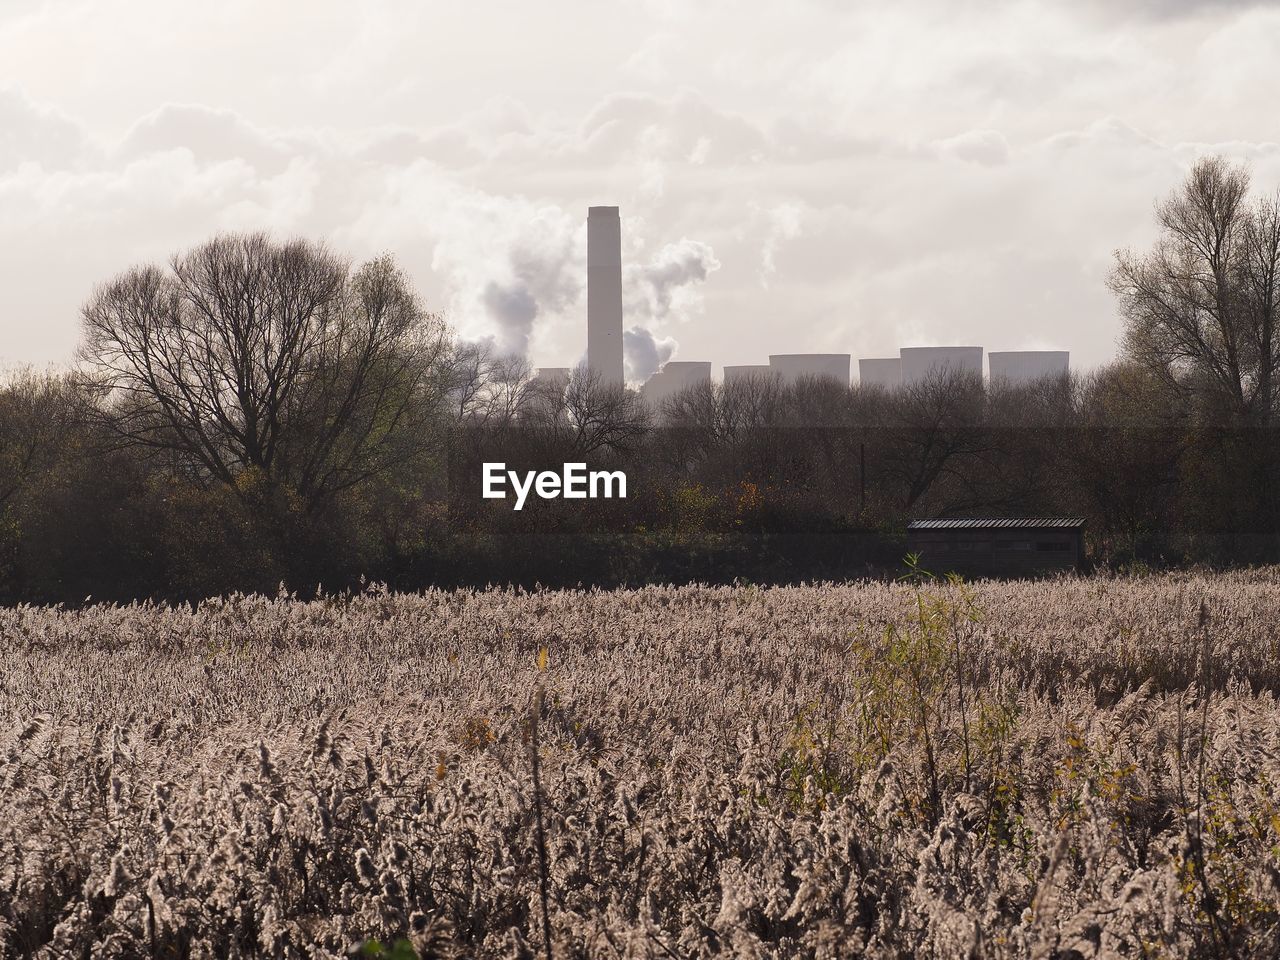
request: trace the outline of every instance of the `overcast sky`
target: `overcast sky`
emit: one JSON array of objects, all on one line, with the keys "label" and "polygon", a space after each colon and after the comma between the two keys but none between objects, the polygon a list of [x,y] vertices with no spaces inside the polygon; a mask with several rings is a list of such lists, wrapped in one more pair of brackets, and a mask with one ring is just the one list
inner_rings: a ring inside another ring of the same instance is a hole
[{"label": "overcast sky", "polygon": [[1280,5],[1242,2],[1060,2],[791,0],[783,4],[642,0],[622,2],[395,0],[0,0],[0,365],[68,363],[78,340],[78,310],[97,282],[231,228],[321,238],[357,259],[391,250],[461,336],[488,337],[542,365],[573,365],[585,350],[585,221],[589,204],[622,207],[629,357],[634,376],[665,356],[733,364],[765,361],[770,352],[850,352],[856,357],[891,355],[902,345],[977,344],[990,349],[1070,348],[1074,367],[1094,366],[1114,355],[1119,326],[1105,281],[1114,248],[1151,243],[1153,202],[1173,187],[1196,156],[1210,151],[1250,160],[1259,192],[1280,186]]}]

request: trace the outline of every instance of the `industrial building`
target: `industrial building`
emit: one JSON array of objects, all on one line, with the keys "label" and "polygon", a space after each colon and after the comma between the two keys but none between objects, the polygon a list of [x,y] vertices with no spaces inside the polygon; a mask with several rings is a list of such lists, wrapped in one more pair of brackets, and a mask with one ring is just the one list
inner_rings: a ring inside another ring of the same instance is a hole
[{"label": "industrial building", "polygon": [[640,392],[642,398],[654,408],[659,408],[663,402],[682,391],[691,387],[710,384],[712,364],[708,361],[669,361],[656,373],[647,380]]},{"label": "industrial building", "polygon": [[1085,522],[1082,518],[992,518],[915,520],[907,528],[908,552],[919,555],[921,568],[937,574],[952,572],[973,576],[1032,576],[1071,571],[1079,568],[1084,558],[1083,533]]},{"label": "industrial building", "polygon": [[587,369],[605,385],[624,386],[622,285],[621,274],[621,231],[618,207],[592,206],[588,211]]},{"label": "industrial building", "polygon": [[766,377],[778,377],[777,371],[766,364],[749,364],[747,365],[725,365],[723,369],[723,382],[727,384]]},{"label": "industrial building", "polygon": [[567,387],[571,374],[571,368],[565,367],[543,367],[537,369],[532,382],[539,384],[557,384],[563,387]]},{"label": "industrial building", "polygon": [[[620,215],[617,206],[590,206],[587,213],[587,336],[586,369],[604,385],[625,386]],[[898,357],[863,358],[858,360],[858,383],[892,390],[917,383],[946,372],[983,376],[983,348],[979,346],[901,347]],[[722,382],[730,384],[751,378],[776,377],[780,383],[791,384],[803,378],[827,379],[847,386],[850,382],[852,358],[848,353],[770,354],[768,364],[725,365]],[[990,382],[1020,384],[1069,372],[1068,351],[1038,350],[1034,351],[1001,351],[989,353]],[[710,382],[710,361],[669,361],[642,386],[641,395],[655,406],[692,384]],[[536,382],[567,383],[569,372],[565,367],[539,369]]]},{"label": "industrial building", "polygon": [[1062,377],[1069,373],[1069,351],[1001,351],[988,353],[989,380],[993,384],[1002,382],[1013,385],[1025,384],[1049,377]]},{"label": "industrial building", "polygon": [[876,386],[888,389],[894,389],[900,386],[902,381],[901,368],[901,362],[899,358],[868,358],[858,360],[859,376],[859,383],[864,386]]},{"label": "industrial building", "polygon": [[905,347],[900,349],[901,385],[911,385],[947,373],[972,374],[981,380],[983,373],[983,348],[976,346],[951,346],[947,347]]},{"label": "industrial building", "polygon": [[784,383],[791,384],[802,378],[831,379],[847,387],[850,382],[851,355],[847,354],[772,354],[769,358],[769,367],[779,375]]}]

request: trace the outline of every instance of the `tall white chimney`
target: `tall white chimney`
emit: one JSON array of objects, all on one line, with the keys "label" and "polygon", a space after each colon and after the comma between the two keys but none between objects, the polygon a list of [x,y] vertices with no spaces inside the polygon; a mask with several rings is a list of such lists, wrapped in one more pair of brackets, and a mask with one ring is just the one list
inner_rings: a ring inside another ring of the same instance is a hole
[{"label": "tall white chimney", "polygon": [[618,207],[589,206],[588,234],[587,368],[598,376],[602,385],[624,385],[620,221]]}]

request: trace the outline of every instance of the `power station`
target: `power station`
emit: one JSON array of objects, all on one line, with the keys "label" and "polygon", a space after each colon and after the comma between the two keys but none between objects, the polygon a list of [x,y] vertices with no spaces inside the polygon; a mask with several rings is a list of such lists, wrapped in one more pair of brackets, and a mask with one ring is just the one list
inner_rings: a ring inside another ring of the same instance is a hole
[{"label": "power station", "polygon": [[983,368],[983,348],[974,346],[954,347],[909,347],[900,349],[900,372],[902,385],[910,385],[945,374],[968,374],[982,378]]},{"label": "power station", "polygon": [[770,364],[749,364],[747,365],[724,365],[723,370],[723,383],[728,384],[741,381],[746,381],[756,378],[768,377],[772,378],[777,376],[777,371]]},{"label": "power station", "polygon": [[588,297],[587,368],[603,385],[624,386],[622,283],[621,276],[621,233],[618,207],[593,206],[588,209]]},{"label": "power station", "polygon": [[769,356],[769,367],[778,374],[785,384],[793,384],[803,377],[836,380],[845,384],[849,384],[851,359],[849,354],[775,354]]},{"label": "power station", "polygon": [[[587,338],[586,369],[604,386],[625,387],[620,208],[613,206],[588,207],[587,234]],[[948,374],[983,378],[983,348],[979,346],[920,346],[900,348],[899,356],[858,359],[858,382],[864,386],[894,390]],[[768,364],[725,365],[722,378],[725,385],[756,379],[771,379],[789,385],[803,379],[825,379],[848,386],[851,381],[852,355],[835,353],[770,354]],[[988,353],[989,381],[994,384],[1022,385],[1044,378],[1065,376],[1070,370],[1068,351],[1042,350],[1034,351],[1001,351]],[[665,362],[640,388],[641,396],[655,408],[686,388],[711,382],[711,361],[680,361]],[[562,388],[569,380],[568,367],[540,368],[535,381],[542,390]]]},{"label": "power station", "polygon": [[651,406],[660,407],[663,402],[681,392],[692,387],[710,384],[712,363],[708,361],[669,361],[647,380],[641,389],[641,395]]}]

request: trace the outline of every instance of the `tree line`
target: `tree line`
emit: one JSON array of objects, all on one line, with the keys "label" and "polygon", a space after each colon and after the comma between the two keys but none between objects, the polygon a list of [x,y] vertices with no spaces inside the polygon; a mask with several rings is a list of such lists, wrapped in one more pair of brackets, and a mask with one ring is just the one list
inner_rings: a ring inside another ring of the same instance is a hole
[{"label": "tree line", "polygon": [[[527,362],[454,337],[441,317],[427,310],[391,256],[356,265],[321,244],[256,234],[219,236],[160,265],[137,266],[96,289],[82,310],[82,345],[71,371],[11,373],[0,386],[0,599],[10,602],[147,597],[187,599],[236,590],[347,588],[368,577],[401,586],[495,582],[608,584],[689,579],[781,580],[857,574],[897,564],[908,519],[927,516],[1068,514],[1086,516],[1090,557],[1099,564],[1240,563],[1277,559],[1280,528],[1276,436],[1277,295],[1280,290],[1280,203],[1251,197],[1248,170],[1207,157],[1157,209],[1159,238],[1149,251],[1118,253],[1111,281],[1122,321],[1120,357],[1100,370],[1012,386],[946,371],[895,390],[763,377],[693,387],[651,410],[633,390],[607,386],[580,369],[566,383],[537,377]],[[574,460],[628,472],[626,501],[537,503],[519,512],[480,497],[479,464],[487,460],[547,467]]]}]

